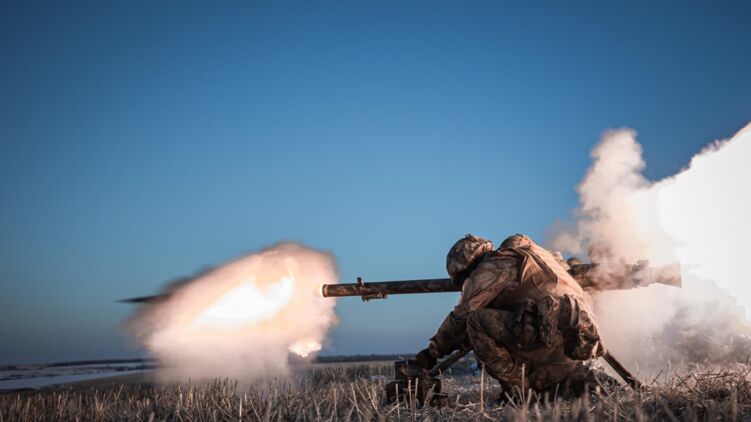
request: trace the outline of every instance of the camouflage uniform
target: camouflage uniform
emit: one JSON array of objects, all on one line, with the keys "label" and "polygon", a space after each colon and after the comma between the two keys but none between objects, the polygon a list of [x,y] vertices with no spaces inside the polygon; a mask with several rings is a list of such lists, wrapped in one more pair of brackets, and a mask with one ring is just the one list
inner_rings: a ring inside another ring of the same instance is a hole
[{"label": "camouflage uniform", "polygon": [[[436,358],[440,358],[468,343],[489,374],[504,384],[541,390],[565,381],[573,374],[581,372],[581,362],[604,354],[604,349],[600,343],[597,324],[590,307],[590,299],[566,270],[565,262],[524,235],[515,235],[506,239],[498,250],[487,252],[482,248],[476,249],[474,266],[466,266],[460,302],[446,318],[429,344],[428,353]],[[459,241],[446,260],[451,261],[461,243],[468,243],[466,238]],[[452,279],[462,272],[447,266]]]}]

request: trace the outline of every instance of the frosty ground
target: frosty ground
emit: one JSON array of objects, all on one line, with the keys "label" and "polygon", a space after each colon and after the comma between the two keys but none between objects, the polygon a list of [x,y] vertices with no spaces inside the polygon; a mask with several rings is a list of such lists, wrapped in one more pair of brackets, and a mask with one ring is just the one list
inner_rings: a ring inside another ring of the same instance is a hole
[{"label": "frosty ground", "polygon": [[451,404],[445,408],[420,407],[410,403],[385,403],[383,387],[393,375],[393,362],[321,364],[285,377],[247,384],[229,380],[216,380],[212,382],[162,385],[152,382],[143,374],[31,391],[0,393],[0,421],[27,420],[245,420],[291,421],[298,420],[450,420],[711,420],[746,420],[751,418],[751,367],[747,364],[736,364],[725,368],[709,367],[673,368],[645,381],[651,386],[637,393],[626,387],[598,386],[580,399],[566,400],[559,397],[540,397],[529,392],[517,391],[503,401],[497,384],[482,373],[459,371],[444,375],[445,389],[449,392]]}]

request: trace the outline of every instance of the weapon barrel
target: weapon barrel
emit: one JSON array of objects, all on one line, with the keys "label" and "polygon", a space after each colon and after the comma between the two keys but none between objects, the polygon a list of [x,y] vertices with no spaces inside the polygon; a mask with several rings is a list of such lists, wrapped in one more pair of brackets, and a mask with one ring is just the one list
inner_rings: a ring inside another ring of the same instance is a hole
[{"label": "weapon barrel", "polygon": [[448,278],[441,279],[429,279],[364,283],[358,278],[358,283],[338,284],[327,284],[322,286],[322,293],[324,297],[361,296],[365,300],[380,298],[384,298],[388,295],[393,294],[408,294],[425,293],[448,292],[456,292],[461,291],[460,287],[454,286]]},{"label": "weapon barrel", "polygon": [[[617,264],[579,264],[571,266],[569,273],[585,290],[594,291],[627,289],[644,286],[654,283],[658,283],[680,287],[681,283],[680,267],[677,263],[660,267],[649,267],[645,261],[635,265]],[[334,284],[327,284],[322,286],[322,293],[324,297],[335,297],[360,296],[363,300],[382,299],[392,294],[408,294],[450,292],[458,292],[462,289],[452,284],[449,278],[377,282],[364,282],[358,277],[358,283]]]}]

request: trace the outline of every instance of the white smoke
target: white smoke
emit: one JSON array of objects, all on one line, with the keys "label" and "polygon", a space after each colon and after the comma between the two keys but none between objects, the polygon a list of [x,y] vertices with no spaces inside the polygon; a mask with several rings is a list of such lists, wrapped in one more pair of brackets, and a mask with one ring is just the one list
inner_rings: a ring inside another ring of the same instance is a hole
[{"label": "white smoke", "polygon": [[165,293],[166,299],[154,304],[144,306],[128,323],[129,330],[159,363],[159,374],[163,380],[208,379],[227,377],[234,379],[249,380],[288,373],[290,353],[306,357],[320,350],[328,331],[336,322],[333,300],[321,297],[321,284],[335,283],[338,277],[333,258],[330,254],[319,252],[297,244],[285,243],[245,256],[206,272],[194,278],[169,287]]},{"label": "white smoke", "polygon": [[751,235],[751,123],[729,140],[712,143],[694,157],[686,168],[677,174],[656,182],[650,182],[642,175],[645,165],[635,131],[619,130],[607,132],[592,153],[593,163],[578,189],[580,197],[576,226],[555,236],[550,246],[577,254],[587,254],[595,262],[632,261],[645,258],[656,265],[679,261],[684,285],[681,289],[658,285],[633,290],[602,292],[594,295],[596,309],[606,345],[618,356],[641,365],[664,365],[666,360],[690,362],[746,360],[751,341],[748,318],[751,313],[751,282],[746,263],[749,258],[748,247]]}]

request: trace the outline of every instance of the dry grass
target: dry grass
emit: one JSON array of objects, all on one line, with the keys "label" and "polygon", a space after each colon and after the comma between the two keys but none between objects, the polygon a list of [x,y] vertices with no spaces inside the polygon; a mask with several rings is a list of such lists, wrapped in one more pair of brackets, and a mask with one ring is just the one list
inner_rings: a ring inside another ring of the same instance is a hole
[{"label": "dry grass", "polygon": [[455,376],[446,378],[446,386],[451,395],[452,406],[441,409],[416,407],[405,403],[387,404],[383,402],[383,385],[391,375],[392,367],[386,363],[321,366],[297,376],[260,385],[242,386],[235,382],[221,381],[200,385],[153,386],[146,384],[116,384],[4,394],[0,395],[0,422],[19,420],[175,420],[186,421],[247,420],[289,421],[306,420],[445,420],[452,421],[475,420],[543,420],[548,421],[595,420],[748,420],[751,416],[751,387],[748,367],[743,365],[730,370],[666,376],[661,377],[662,385],[637,394],[625,388],[598,389],[575,401],[517,393],[509,403],[496,404],[499,392],[495,382],[488,382],[483,376]]}]

